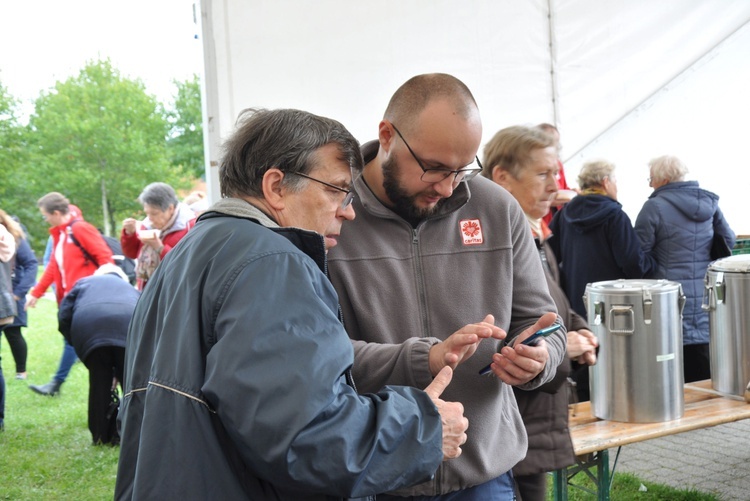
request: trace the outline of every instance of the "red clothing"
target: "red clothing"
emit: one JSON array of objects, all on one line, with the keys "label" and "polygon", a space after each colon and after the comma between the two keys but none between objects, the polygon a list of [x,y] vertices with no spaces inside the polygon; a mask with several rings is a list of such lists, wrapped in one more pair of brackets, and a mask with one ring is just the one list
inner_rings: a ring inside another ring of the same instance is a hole
[{"label": "red clothing", "polygon": [[[196,223],[195,216],[188,220],[182,211],[178,217],[178,221],[173,227],[180,228],[160,235],[163,246],[159,256],[162,260],[166,255],[187,233]],[[124,256],[134,259],[138,258],[144,245],[138,237],[138,232],[128,235],[123,228],[121,234],[120,241]],[[138,278],[137,285],[138,290],[142,290],[146,283],[142,278]],[[152,229],[142,223],[141,222],[139,230]]]},{"label": "red clothing", "polygon": [[558,158],[558,164],[559,168],[558,173],[556,179],[557,185],[559,190],[566,189],[570,189],[566,181],[563,164]]},{"label": "red clothing", "polygon": [[[558,158],[558,165],[559,169],[556,178],[556,183],[559,190],[568,190],[570,189],[566,181],[563,164]],[[551,223],[552,218],[559,208],[553,205],[548,213],[543,217],[543,221],[547,224]]]},{"label": "red clothing", "polygon": [[[126,234],[123,229],[120,240],[124,256],[134,259],[137,259],[143,244],[138,237],[137,232],[131,235]],[[187,227],[181,230],[176,231],[160,237],[163,244],[163,248],[160,254],[162,260],[168,252],[178,243],[195,224],[195,218],[189,222]],[[147,229],[143,224],[140,229],[144,230]]]},{"label": "red clothing", "polygon": [[[71,225],[72,220],[68,223],[51,228],[49,231],[53,239],[53,253],[38,283],[31,291],[32,296],[40,298],[51,284],[55,284],[56,297],[58,304],[79,279],[92,275],[98,268],[97,264],[88,260],[81,250],[73,241],[67,231],[72,231],[76,239],[99,264],[114,263],[112,253],[97,229],[92,225],[82,220],[78,219],[76,223]],[[64,277],[59,267],[55,254],[61,236],[61,232],[66,234],[63,250],[63,261]]]}]

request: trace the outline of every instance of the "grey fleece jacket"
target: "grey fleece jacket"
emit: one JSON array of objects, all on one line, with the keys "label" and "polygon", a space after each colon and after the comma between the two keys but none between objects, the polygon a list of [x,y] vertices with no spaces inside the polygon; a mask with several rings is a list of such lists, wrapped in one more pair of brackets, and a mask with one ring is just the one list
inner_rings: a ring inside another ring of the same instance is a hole
[{"label": "grey fleece jacket", "polygon": [[[488,312],[495,316],[496,324],[507,331],[509,339],[517,335],[548,311],[556,312],[525,215],[514,198],[502,188],[484,177],[460,184],[438,212],[414,228],[378,201],[361,176],[354,182],[356,219],[343,225],[339,244],[328,252],[329,272],[343,309],[344,325],[355,346],[354,378],[361,392],[376,391],[388,383],[424,388],[433,380],[428,366],[428,349],[465,325],[482,320]],[[443,462],[432,481],[396,493],[403,495],[438,495],[484,483],[508,471],[526,455],[527,438],[511,387],[493,376],[479,376],[479,370],[489,363],[500,342],[483,339],[474,355],[456,369],[453,380],[442,396],[443,400],[463,402],[469,423],[468,440],[459,459]],[[546,339],[551,358],[542,373],[523,387],[534,388],[552,379],[565,354],[565,329]]]}]

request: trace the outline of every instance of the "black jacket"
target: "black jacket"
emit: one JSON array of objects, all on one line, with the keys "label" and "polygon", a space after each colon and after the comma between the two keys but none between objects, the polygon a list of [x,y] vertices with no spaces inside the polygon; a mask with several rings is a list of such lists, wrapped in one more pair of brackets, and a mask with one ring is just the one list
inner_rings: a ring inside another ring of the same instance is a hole
[{"label": "black jacket", "polygon": [[647,277],[656,270],[656,260],[642,250],[640,241],[627,214],[623,211],[620,203],[608,196],[597,194],[578,195],[556,213],[550,225],[552,235],[548,240],[559,263],[561,274],[561,285],[575,311],[583,317],[587,315],[583,301],[586,285],[593,282],[620,279],[634,279]]},{"label": "black jacket", "polygon": [[140,294],[134,287],[115,274],[86,277],[79,280],[61,302],[58,313],[58,329],[74,348],[79,358],[84,361],[93,350],[100,347],[125,347],[128,328],[134,309]]}]

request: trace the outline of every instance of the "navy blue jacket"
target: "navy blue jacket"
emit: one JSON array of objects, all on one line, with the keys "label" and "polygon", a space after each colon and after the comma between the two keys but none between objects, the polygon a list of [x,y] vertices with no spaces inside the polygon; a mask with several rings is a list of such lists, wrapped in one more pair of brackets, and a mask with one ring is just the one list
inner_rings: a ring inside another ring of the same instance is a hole
[{"label": "navy blue jacket", "polygon": [[709,343],[708,314],[702,310],[703,281],[710,261],[710,251],[714,232],[722,236],[731,249],[735,243],[735,236],[718,206],[719,197],[715,194],[700,188],[697,181],[671,182],[656,189],[645,203],[636,220],[635,229],[643,245],[643,249],[656,258],[657,266],[653,278],[662,278],[680,282],[687,300],[683,312],[683,343],[687,345]]},{"label": "navy blue jacket", "polygon": [[324,240],[318,233],[291,228],[267,228],[256,222],[269,219],[244,200],[223,199],[202,215],[194,228],[170,251],[152,276],[136,308],[127,340],[124,395],[120,412],[122,438],[115,499],[188,499],[322,501],[373,494],[428,479],[442,461],[440,416],[427,394],[414,388],[385,387],[378,394],[360,395],[348,383],[355,352],[339,318],[338,298],[327,276]]},{"label": "navy blue jacket", "polygon": [[12,284],[13,294],[18,298],[17,303],[17,313],[13,323],[3,326],[3,328],[16,326],[27,327],[27,313],[24,309],[26,295],[32,286],[35,285],[38,266],[38,262],[27,240],[22,238],[17,244],[12,273]]},{"label": "navy blue jacket", "polygon": [[619,202],[605,195],[590,194],[577,196],[556,213],[550,225],[553,234],[548,241],[559,263],[563,289],[567,295],[574,310],[587,319],[586,309],[582,298],[587,284],[595,282],[619,279],[634,279],[648,277],[656,268],[655,259],[644,252],[629,218]]},{"label": "navy blue jacket", "polygon": [[115,274],[85,277],[79,280],[61,302],[58,313],[58,329],[74,348],[79,358],[84,361],[93,350],[100,347],[125,347],[129,324],[140,293],[130,284]]}]

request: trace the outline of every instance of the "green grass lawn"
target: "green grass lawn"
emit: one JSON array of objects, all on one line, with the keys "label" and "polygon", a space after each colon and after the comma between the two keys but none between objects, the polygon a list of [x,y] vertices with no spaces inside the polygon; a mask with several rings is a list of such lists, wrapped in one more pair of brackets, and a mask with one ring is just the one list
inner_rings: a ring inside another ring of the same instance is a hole
[{"label": "green grass lawn", "polygon": [[29,328],[23,331],[28,344],[27,381],[15,380],[15,365],[6,340],[2,335],[1,351],[3,372],[6,380],[5,432],[0,433],[0,500],[104,500],[113,498],[119,449],[107,446],[93,446],[90,432],[87,427],[88,371],[82,363],[76,362],[59,396],[51,397],[41,396],[28,389],[28,384],[46,384],[56,372],[64,340],[57,330],[57,307],[54,299],[40,299],[35,309],[29,310]]},{"label": "green grass lawn", "polygon": [[[29,313],[29,328],[23,331],[29,347],[27,382],[14,380],[15,366],[4,335],[0,345],[3,369],[6,380],[5,432],[0,433],[0,500],[104,500],[113,498],[119,449],[107,446],[93,446],[87,424],[88,370],[79,362],[75,364],[59,396],[49,397],[39,396],[28,389],[27,384],[46,384],[56,371],[62,349],[63,337],[58,333],[56,318],[57,308],[54,300],[42,299]],[[616,474],[611,495],[612,501],[651,500],[692,501],[715,501],[717,497],[693,491],[681,491],[640,480],[632,475]],[[569,499],[575,501],[594,500],[595,496],[576,489],[569,489]],[[579,475],[575,482],[593,487]],[[639,491],[642,483],[648,491]]]}]

